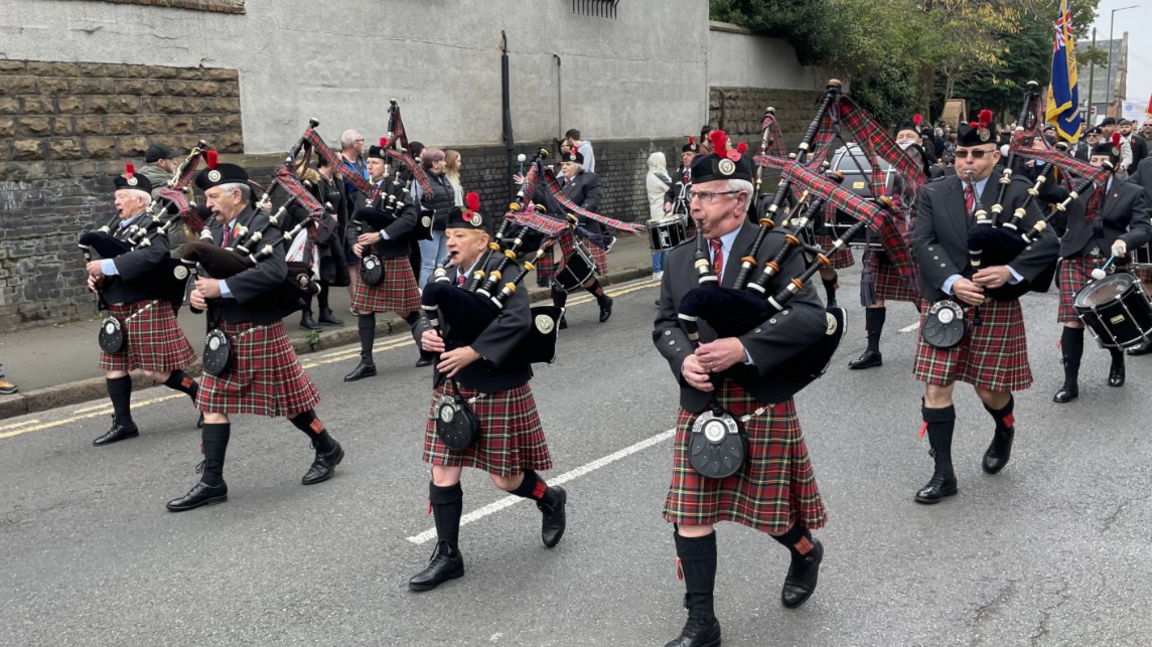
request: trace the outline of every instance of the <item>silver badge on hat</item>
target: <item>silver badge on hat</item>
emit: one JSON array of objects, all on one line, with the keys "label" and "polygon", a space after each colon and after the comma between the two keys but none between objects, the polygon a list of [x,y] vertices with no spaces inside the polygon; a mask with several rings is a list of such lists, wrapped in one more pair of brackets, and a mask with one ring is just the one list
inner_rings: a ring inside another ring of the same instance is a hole
[{"label": "silver badge on hat", "polygon": [[127,184],[130,186],[134,186],[138,185],[138,181],[134,175],[127,178]]},{"label": "silver badge on hat", "polygon": [[220,181],[222,176],[220,172],[216,170],[210,170],[207,176],[210,182],[216,182]]},{"label": "silver badge on hat", "polygon": [[474,227],[479,227],[482,222],[482,218],[480,214],[474,211],[472,215],[468,222]]},{"label": "silver badge on hat", "polygon": [[731,159],[724,158],[719,161],[718,168],[719,171],[722,175],[729,176],[735,173],[736,169],[736,165]]}]

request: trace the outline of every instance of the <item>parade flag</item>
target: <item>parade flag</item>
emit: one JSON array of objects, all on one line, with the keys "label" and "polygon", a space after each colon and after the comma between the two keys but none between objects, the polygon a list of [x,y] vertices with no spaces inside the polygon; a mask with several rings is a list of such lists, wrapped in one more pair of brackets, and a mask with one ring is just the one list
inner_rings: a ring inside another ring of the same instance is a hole
[{"label": "parade flag", "polygon": [[1149,103],[1145,111],[1148,116],[1152,116],[1152,96],[1150,96]]},{"label": "parade flag", "polygon": [[1046,113],[1047,121],[1055,126],[1062,139],[1072,143],[1077,142],[1081,132],[1081,119],[1079,111],[1079,97],[1077,83],[1077,67],[1075,57],[1075,39],[1067,0],[1061,0],[1059,17],[1055,24],[1055,32],[1050,85]]}]

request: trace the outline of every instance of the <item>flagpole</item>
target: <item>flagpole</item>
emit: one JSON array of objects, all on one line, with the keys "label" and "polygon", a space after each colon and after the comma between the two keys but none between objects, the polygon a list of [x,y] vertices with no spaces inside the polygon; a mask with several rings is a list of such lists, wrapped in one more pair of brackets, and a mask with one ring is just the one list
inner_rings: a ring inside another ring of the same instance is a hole
[{"label": "flagpole", "polygon": [[1109,42],[1109,50],[1107,74],[1107,92],[1108,106],[1105,116],[1111,116],[1111,112],[1115,101],[1112,85],[1112,79],[1111,75],[1114,40],[1114,23],[1115,13],[1121,11],[1140,7],[1138,5],[1129,6],[1111,10]]},{"label": "flagpole", "polygon": [[[1090,63],[1089,75],[1088,112],[1087,116],[1089,127],[1094,126],[1095,122],[1094,116],[1095,112],[1094,99],[1094,63]],[[1092,34],[1091,49],[1096,50],[1096,28],[1093,26]]]}]

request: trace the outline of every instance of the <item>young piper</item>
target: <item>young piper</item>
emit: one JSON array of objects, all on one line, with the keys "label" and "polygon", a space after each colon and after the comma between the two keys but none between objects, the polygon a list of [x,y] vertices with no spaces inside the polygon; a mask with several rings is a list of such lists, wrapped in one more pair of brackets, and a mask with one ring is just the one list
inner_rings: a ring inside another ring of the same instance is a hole
[{"label": "young piper", "polygon": [[[529,381],[533,374],[529,364],[514,361],[509,355],[524,341],[533,325],[526,290],[516,290],[499,315],[473,340],[459,339],[447,321],[440,335],[425,316],[413,329],[413,336],[423,350],[439,354],[434,377],[433,405],[426,427],[423,459],[431,465],[430,502],[437,533],[437,545],[427,567],[410,579],[409,586],[412,591],[428,591],[448,580],[464,576],[464,564],[459,547],[459,529],[464,500],[460,480],[464,466],[487,471],[497,488],[535,501],[543,516],[541,538],[546,547],[554,547],[565,533],[567,493],[560,487],[549,487],[537,472],[551,469],[552,463]],[[446,276],[457,289],[466,289],[469,277],[476,271],[489,242],[492,226],[479,209],[478,196],[469,193],[466,208],[456,207],[450,212],[446,232],[451,268]],[[479,439],[462,451],[451,450],[437,434],[437,399],[456,392],[456,387],[479,419]],[[502,270],[502,283],[513,282],[522,270],[511,262]],[[491,259],[487,269],[497,269],[500,259]],[[425,292],[425,304],[431,301],[431,282]]]}]

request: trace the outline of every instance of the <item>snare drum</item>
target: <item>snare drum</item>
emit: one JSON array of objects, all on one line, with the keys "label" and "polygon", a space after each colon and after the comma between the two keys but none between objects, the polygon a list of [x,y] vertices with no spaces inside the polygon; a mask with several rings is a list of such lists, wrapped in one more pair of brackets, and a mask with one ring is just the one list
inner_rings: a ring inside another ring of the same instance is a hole
[{"label": "snare drum", "polygon": [[1132,348],[1152,339],[1152,302],[1139,279],[1129,273],[1117,273],[1090,283],[1077,293],[1074,302],[1074,308],[1079,318],[1090,330],[1102,348]]},{"label": "snare drum", "polygon": [[596,271],[596,265],[581,241],[576,241],[573,253],[565,259],[564,267],[556,273],[554,282],[563,292],[568,293],[581,289],[584,283],[593,278]]},{"label": "snare drum", "polygon": [[655,252],[667,251],[687,240],[687,227],[680,215],[656,220],[651,220],[646,223],[648,228],[651,250]]},{"label": "snare drum", "polygon": [[1148,243],[1140,247],[1133,249],[1128,252],[1128,258],[1130,263],[1137,266],[1152,266],[1152,243]]}]

